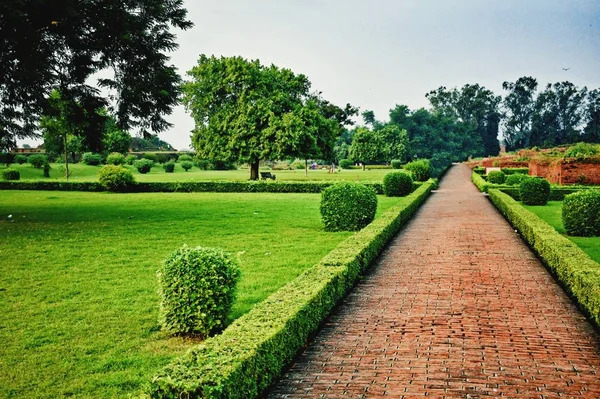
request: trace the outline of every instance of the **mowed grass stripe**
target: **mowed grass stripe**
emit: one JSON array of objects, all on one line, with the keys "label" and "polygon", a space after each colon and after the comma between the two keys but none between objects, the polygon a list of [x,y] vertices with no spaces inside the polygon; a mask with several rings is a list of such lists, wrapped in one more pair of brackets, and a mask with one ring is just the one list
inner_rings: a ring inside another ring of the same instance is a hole
[{"label": "mowed grass stripe", "polygon": [[[157,322],[158,301],[155,272],[168,253],[184,244],[220,247],[235,254],[240,260],[243,274],[231,319],[237,318],[257,303],[315,263],[351,233],[327,233],[323,231],[318,210],[320,196],[316,194],[254,194],[180,193],[126,194],[26,191],[2,191],[0,196],[0,301],[3,310],[0,315],[0,397],[122,397],[135,392],[155,371],[193,344],[190,340],[168,337],[160,332]],[[401,200],[379,196],[379,213]]]}]

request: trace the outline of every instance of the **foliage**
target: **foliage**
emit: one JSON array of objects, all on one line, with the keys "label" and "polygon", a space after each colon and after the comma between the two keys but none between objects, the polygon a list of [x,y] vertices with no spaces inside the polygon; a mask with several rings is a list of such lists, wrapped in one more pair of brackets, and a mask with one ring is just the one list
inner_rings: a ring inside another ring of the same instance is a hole
[{"label": "foliage", "polygon": [[191,162],[193,161],[193,157],[192,156],[187,154],[183,154],[178,157],[178,161],[181,162]]},{"label": "foliage", "polygon": [[184,160],[180,162],[181,167],[187,172],[189,170],[193,167],[193,162]]},{"label": "foliage", "polygon": [[529,146],[532,126],[532,120],[535,109],[535,95],[538,85],[537,80],[532,77],[521,77],[514,83],[505,81],[502,86],[504,90],[508,92],[503,101],[503,105],[505,110],[506,115],[503,124],[504,125],[503,138],[508,150],[512,150]]},{"label": "foliage", "polygon": [[106,124],[112,129],[106,131],[102,139],[102,144],[104,153],[128,153],[132,145],[132,139],[130,134],[117,128],[113,123],[111,117],[111,122]]},{"label": "foliage", "polygon": [[134,161],[133,166],[137,169],[139,173],[144,174],[148,173],[150,170],[154,165],[154,161],[144,158]]},{"label": "foliage", "polygon": [[567,233],[572,236],[600,236],[600,190],[584,190],[565,196],[562,209],[562,220]]},{"label": "foliage", "polygon": [[106,163],[112,165],[122,165],[126,163],[126,160],[124,155],[120,153],[116,152],[114,152],[109,154],[106,158]]},{"label": "foliage", "polygon": [[588,316],[590,320],[596,327],[600,327],[600,265],[583,252],[578,246],[561,235],[552,227],[531,212],[525,209],[508,195],[496,190],[489,190],[489,198],[500,211],[520,233],[538,255],[543,259],[545,264],[556,277],[560,283],[575,300],[579,306]]},{"label": "foliage", "polygon": [[35,168],[40,169],[42,168],[44,164],[48,162],[48,160],[46,156],[42,154],[33,154],[28,157],[28,162]]},{"label": "foliage", "polygon": [[[193,25],[186,18],[186,11],[181,0],[172,0],[165,3],[152,0],[136,0],[114,3],[107,9],[103,2],[41,2],[8,0],[0,3],[0,25],[1,29],[0,68],[3,72],[0,79],[0,141],[14,144],[15,139],[36,136],[35,124],[46,108],[48,95],[54,89],[58,89],[65,100],[79,104],[85,111],[84,116],[94,118],[95,110],[108,104],[100,89],[107,89],[107,96],[114,99],[119,126],[123,128],[136,126],[143,130],[164,131],[170,126],[163,118],[178,102],[180,78],[165,53],[176,49],[175,35],[168,31],[171,26],[186,30]],[[89,84],[95,74],[106,69],[114,73],[98,80],[98,88]]]},{"label": "foliage", "polygon": [[14,158],[14,162],[15,162],[21,165],[27,162],[27,156],[20,154],[16,154]]},{"label": "foliage", "polygon": [[133,164],[138,158],[134,155],[127,155],[125,158],[125,163],[128,165],[133,165]]},{"label": "foliage", "polygon": [[20,173],[18,170],[10,168],[7,168],[0,170],[0,177],[4,180],[20,180]]},{"label": "foliage", "polygon": [[403,164],[402,160],[392,159],[390,163],[393,169],[401,169]]},{"label": "foliage", "polygon": [[353,165],[354,167],[354,163],[352,160],[348,159],[341,159],[339,162],[339,164],[340,168],[345,169],[350,169]]},{"label": "foliage", "polygon": [[506,175],[501,171],[490,171],[487,176],[487,180],[489,183],[496,184],[502,184],[504,183],[506,179]]},{"label": "foliage", "polygon": [[[153,376],[147,392],[151,398],[207,397],[251,398],[260,396],[263,392],[281,373],[333,309],[347,294],[360,276],[376,258],[388,242],[410,218],[429,195],[433,184],[425,183],[422,187],[391,208],[368,226],[341,243],[315,266],[309,269],[273,295],[253,308],[249,313],[237,320],[222,333],[193,348],[185,355],[175,360]],[[268,322],[264,321],[268,314]]]},{"label": "foliage", "polygon": [[131,147],[134,152],[155,151],[176,151],[168,142],[162,140],[156,135],[146,135],[143,137],[132,137]]},{"label": "foliage", "polygon": [[320,210],[322,218],[326,231],[353,231],[360,230],[371,222],[375,215],[377,208],[377,197],[375,191],[361,184],[355,183],[338,183],[323,190],[321,196]]},{"label": "foliage", "polygon": [[142,155],[142,159],[150,160],[154,162],[155,163],[159,163],[159,159],[157,154],[155,153],[145,153]]},{"label": "foliage", "polygon": [[564,156],[566,158],[574,158],[578,160],[583,160],[600,155],[600,145],[596,145],[580,142],[570,147],[565,151]]},{"label": "foliage", "polygon": [[386,196],[404,196],[408,195],[412,191],[413,183],[412,177],[407,173],[399,171],[389,173],[384,176],[383,185],[384,192]]},{"label": "foliage", "polygon": [[349,157],[356,162],[361,162],[363,166],[369,163],[375,163],[381,161],[383,157],[383,143],[380,136],[373,131],[365,127],[358,127],[355,132],[352,143],[349,150]]},{"label": "foliage", "polygon": [[101,164],[102,162],[102,157],[100,154],[89,152],[87,152],[82,155],[82,162],[87,165],[96,166]]},{"label": "foliage", "polygon": [[8,152],[0,152],[0,164],[3,164],[8,167],[11,164],[15,161],[15,157],[12,153]]},{"label": "foliage", "polygon": [[195,120],[195,128],[192,135],[192,142],[199,157],[207,159],[250,164],[250,179],[258,179],[258,167],[261,160],[271,159],[332,157],[333,147],[343,125],[351,123],[350,117],[357,111],[348,104],[344,110],[320,98],[318,94],[310,94],[310,81],[302,74],[296,75],[291,70],[274,66],[265,67],[257,60],[249,61],[240,57],[209,57],[201,55],[197,65],[188,72],[190,79],[183,86],[183,101]]},{"label": "foliage", "polygon": [[160,299],[160,314],[159,319],[162,329],[172,334],[196,334],[206,338],[217,329],[223,329],[226,320],[235,299],[236,287],[241,276],[239,266],[235,260],[221,249],[196,247],[192,248],[185,245],[169,255],[157,273]]},{"label": "foliage", "polygon": [[524,167],[522,168],[502,168],[501,170],[504,174],[508,176],[514,174],[522,174],[526,175],[529,173],[529,169],[528,167]]},{"label": "foliage", "polygon": [[393,159],[403,160],[407,159],[409,148],[409,140],[407,131],[396,125],[391,124],[387,124],[374,131],[379,138],[379,142],[381,143],[381,161],[389,161]]},{"label": "foliage", "polygon": [[171,161],[164,163],[162,166],[166,173],[173,173],[175,168],[175,163],[172,161]]},{"label": "foliage", "polygon": [[417,181],[427,181],[430,177],[430,161],[426,159],[420,159],[406,164],[402,167],[406,170],[412,173]]},{"label": "foliage", "polygon": [[134,176],[130,170],[115,164],[110,164],[102,167],[98,172],[98,182],[109,191],[116,192],[127,192],[135,183]]},{"label": "foliage", "polygon": [[519,185],[519,194],[522,202],[526,205],[545,205],[549,199],[550,191],[550,184],[546,179],[540,178],[526,178]]},{"label": "foliage", "polygon": [[503,182],[507,185],[520,185],[521,182],[525,179],[531,178],[528,175],[519,173],[515,173],[507,176],[505,182]]}]

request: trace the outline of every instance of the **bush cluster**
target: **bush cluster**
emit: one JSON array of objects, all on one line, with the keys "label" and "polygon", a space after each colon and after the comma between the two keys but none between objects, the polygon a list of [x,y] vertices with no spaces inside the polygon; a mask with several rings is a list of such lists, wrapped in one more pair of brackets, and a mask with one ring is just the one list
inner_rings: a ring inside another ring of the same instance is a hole
[{"label": "bush cluster", "polygon": [[518,185],[524,180],[530,178],[528,175],[519,173],[515,173],[507,176],[505,182],[506,185]]},{"label": "bush cluster", "polygon": [[110,165],[121,165],[125,164],[125,157],[122,153],[114,152],[109,154],[106,158],[106,163]]},{"label": "bush cluster", "polygon": [[506,179],[506,175],[501,171],[490,171],[487,176],[487,180],[489,183],[496,184],[502,184],[504,183]]},{"label": "bush cluster", "polygon": [[27,162],[27,156],[20,154],[16,154],[14,158],[14,162],[15,162],[21,165]]},{"label": "bush cluster", "polygon": [[509,176],[515,174],[528,175],[529,171],[529,168],[525,167],[521,168],[501,168],[501,170],[505,175]]},{"label": "bush cluster", "polygon": [[164,169],[166,173],[173,173],[175,168],[175,164],[173,161],[169,161],[163,164],[163,169]]},{"label": "bush cluster", "polygon": [[588,158],[593,157],[600,155],[600,146],[592,144],[580,142],[570,147],[565,151],[564,156],[566,158],[574,158],[580,160],[584,160]]},{"label": "bush cluster", "polygon": [[340,168],[345,169],[350,169],[353,165],[354,167],[354,163],[352,160],[348,159],[341,159],[339,162],[339,164]]},{"label": "bush cluster", "polygon": [[473,172],[478,174],[481,175],[485,175],[486,168],[481,166],[476,166],[475,168],[474,166]]},{"label": "bush cluster", "polygon": [[27,160],[34,168],[41,169],[48,161],[47,156],[42,154],[34,154],[29,156]]},{"label": "bush cluster", "polygon": [[0,175],[3,180],[9,180],[13,181],[16,180],[20,180],[20,173],[18,170],[11,168],[8,168],[0,170]]},{"label": "bush cluster", "polygon": [[159,158],[157,154],[153,153],[144,153],[141,158],[142,159],[153,161],[153,163],[159,163]]},{"label": "bush cluster", "polygon": [[430,161],[426,159],[421,159],[405,164],[403,168],[413,173],[414,178],[418,181],[423,181],[421,182],[427,181],[430,177]]},{"label": "bush cluster", "polygon": [[343,182],[345,183],[337,183],[323,190],[321,197],[320,210],[322,218],[326,231],[353,231],[360,230],[371,222],[374,218],[377,208],[377,197],[375,191],[363,184]]},{"label": "bush cluster", "polygon": [[15,161],[15,155],[9,152],[0,152],[0,164],[4,164],[7,168],[8,167]]},{"label": "bush cluster", "polygon": [[578,192],[567,195],[563,200],[562,215],[562,220],[567,233],[572,236],[600,236],[600,190],[583,190]]},{"label": "bush cluster", "polygon": [[240,276],[240,271],[237,262],[229,255],[219,249],[198,247],[190,248],[185,245],[169,255],[157,273],[160,299],[160,313],[159,320],[162,328],[172,334],[196,334],[206,338],[214,331],[223,327],[235,298],[236,286]]},{"label": "bush cluster", "polygon": [[187,154],[183,154],[178,157],[178,162],[191,162],[193,161],[193,157],[192,156]]},{"label": "bush cluster", "polygon": [[550,195],[550,184],[546,179],[540,178],[528,178],[519,183],[519,192],[521,200],[525,205],[546,205]]},{"label": "bush cluster", "polygon": [[133,165],[134,162],[138,159],[135,155],[131,154],[132,155],[127,155],[125,158],[125,163],[128,165]]},{"label": "bush cluster", "polygon": [[154,165],[154,161],[150,160],[146,158],[145,158],[134,161],[133,166],[137,169],[139,173],[143,174],[147,174],[151,169]]},{"label": "bush cluster", "polygon": [[102,162],[102,156],[99,154],[94,153],[90,152],[87,152],[82,155],[82,162],[87,165],[89,165],[96,166],[101,164]]},{"label": "bush cluster", "polygon": [[404,196],[408,195],[412,191],[413,183],[412,178],[409,173],[398,171],[400,172],[392,172],[385,175],[383,181],[383,186],[384,192],[386,196]]},{"label": "bush cluster", "polygon": [[391,160],[390,164],[393,169],[401,169],[402,167],[402,162],[403,161],[394,159],[395,160]]},{"label": "bush cluster", "polygon": [[99,170],[98,175],[99,183],[109,191],[116,192],[125,192],[129,190],[131,186],[135,184],[135,180],[131,171],[120,165],[105,165]]}]

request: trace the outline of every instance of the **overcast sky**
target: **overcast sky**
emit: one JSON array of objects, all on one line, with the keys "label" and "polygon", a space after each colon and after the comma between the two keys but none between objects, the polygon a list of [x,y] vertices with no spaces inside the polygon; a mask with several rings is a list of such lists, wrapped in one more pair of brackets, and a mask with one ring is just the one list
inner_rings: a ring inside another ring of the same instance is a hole
[{"label": "overcast sky", "polygon": [[[388,110],[398,104],[406,104],[412,109],[429,106],[424,94],[440,86],[453,87],[476,82],[502,95],[502,81],[514,81],[522,76],[535,76],[542,87],[546,83],[568,80],[581,87],[600,88],[600,0],[254,0],[186,0],[185,5],[195,26],[190,30],[177,32],[180,48],[172,54],[172,61],[183,75],[195,65],[200,54],[230,56],[237,55],[282,67],[307,75],[316,90],[322,91],[324,98],[340,106],[350,103],[363,110],[373,110],[379,120],[388,120]],[[189,148],[193,119],[179,106],[168,119],[175,126],[159,136],[179,149]]]}]

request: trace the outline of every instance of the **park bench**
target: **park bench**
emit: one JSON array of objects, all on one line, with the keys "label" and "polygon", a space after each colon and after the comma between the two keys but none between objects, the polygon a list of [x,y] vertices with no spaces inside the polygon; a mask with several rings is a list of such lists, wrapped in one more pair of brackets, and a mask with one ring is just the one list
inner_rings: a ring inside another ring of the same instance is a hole
[{"label": "park bench", "polygon": [[263,180],[270,179],[274,180],[276,179],[276,175],[272,174],[269,172],[260,172],[261,178]]}]

